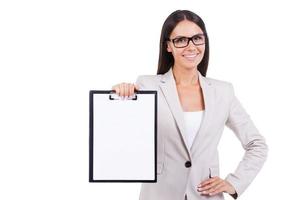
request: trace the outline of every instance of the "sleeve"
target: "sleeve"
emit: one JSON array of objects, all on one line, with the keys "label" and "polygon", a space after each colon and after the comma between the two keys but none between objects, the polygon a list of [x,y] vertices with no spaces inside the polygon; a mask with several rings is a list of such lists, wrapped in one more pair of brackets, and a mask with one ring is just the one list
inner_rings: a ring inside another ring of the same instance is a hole
[{"label": "sleeve", "polygon": [[242,106],[238,99],[236,98],[232,84],[230,84],[231,90],[230,88],[231,99],[228,118],[226,122],[226,126],[230,128],[234,133],[237,137],[241,143],[245,151],[243,158],[240,162],[236,169],[234,173],[230,173],[225,179],[232,184],[236,191],[236,194],[231,196],[235,199],[243,193],[256,176],[262,167],[267,157],[268,147],[263,136],[259,132],[252,121],[250,117]]},{"label": "sleeve", "polygon": [[140,75],[141,76],[138,76],[135,83],[139,88],[141,90],[145,89],[145,84],[143,82],[144,76]]}]

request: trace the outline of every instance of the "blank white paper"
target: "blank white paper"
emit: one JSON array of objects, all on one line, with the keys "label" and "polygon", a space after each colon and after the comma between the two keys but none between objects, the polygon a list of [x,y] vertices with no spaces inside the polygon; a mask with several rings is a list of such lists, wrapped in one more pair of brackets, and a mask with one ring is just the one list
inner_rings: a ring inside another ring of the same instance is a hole
[{"label": "blank white paper", "polygon": [[94,180],[154,180],[155,176],[155,139],[154,135],[155,131],[155,94],[137,94],[137,100],[109,100],[109,94],[94,94],[93,127],[93,176]]}]

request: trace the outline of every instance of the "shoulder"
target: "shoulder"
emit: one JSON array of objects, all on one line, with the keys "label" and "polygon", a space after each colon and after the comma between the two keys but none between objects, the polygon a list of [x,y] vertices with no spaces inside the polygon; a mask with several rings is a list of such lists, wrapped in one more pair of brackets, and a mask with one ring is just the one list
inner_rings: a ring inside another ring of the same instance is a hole
[{"label": "shoulder", "polygon": [[158,85],[160,81],[162,75],[160,74],[158,75],[141,75],[137,77],[135,84],[141,89],[147,89],[156,90],[158,87]]},{"label": "shoulder", "polygon": [[210,86],[214,87],[214,88],[218,94],[219,93],[228,95],[232,95],[233,93],[233,89],[234,91],[232,83],[228,81],[216,79],[208,77],[204,77],[204,79]]},{"label": "shoulder", "polygon": [[144,89],[149,88],[155,88],[159,82],[159,79],[160,81],[162,75],[160,74],[158,75],[139,75],[136,80],[136,85],[140,86],[139,87]]},{"label": "shoulder", "polygon": [[228,81],[216,79],[208,77],[204,77],[205,80],[210,84],[216,87],[232,87],[232,83]]},{"label": "shoulder", "polygon": [[158,75],[139,75],[137,78],[137,80],[142,81],[155,81],[160,79],[161,75],[162,74]]}]

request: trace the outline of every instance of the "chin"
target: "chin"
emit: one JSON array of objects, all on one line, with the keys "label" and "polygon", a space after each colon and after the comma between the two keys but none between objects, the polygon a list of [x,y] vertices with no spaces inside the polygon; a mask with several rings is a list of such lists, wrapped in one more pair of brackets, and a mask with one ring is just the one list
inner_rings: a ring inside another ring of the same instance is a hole
[{"label": "chin", "polygon": [[197,65],[193,64],[194,65],[188,64],[190,65],[185,64],[187,65],[183,65],[184,68],[190,70],[195,69],[196,68],[197,70]]},{"label": "chin", "polygon": [[198,64],[202,61],[200,60],[196,60],[194,61],[186,61],[182,62],[182,66],[184,66],[186,68],[193,68],[198,66]]},{"label": "chin", "polygon": [[192,62],[186,63],[186,62],[182,65],[186,68],[190,68],[188,69],[196,68],[197,68],[197,67],[200,62],[198,61],[196,62]]}]

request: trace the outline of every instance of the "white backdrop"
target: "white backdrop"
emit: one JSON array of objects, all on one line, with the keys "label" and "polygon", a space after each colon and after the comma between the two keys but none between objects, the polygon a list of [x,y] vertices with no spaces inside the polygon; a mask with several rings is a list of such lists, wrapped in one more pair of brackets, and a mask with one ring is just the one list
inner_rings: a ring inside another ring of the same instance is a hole
[{"label": "white backdrop", "polygon": [[[144,2],[140,1],[42,0],[19,1],[15,0],[1,0],[0,5],[0,167],[0,199],[10,200],[25,199],[37,200],[70,199],[95,199],[116,200],[123,199],[138,200],[140,183],[88,183],[88,176],[88,102],[89,89],[111,89],[112,85],[122,82],[135,82],[137,75],[156,73],[160,31],[165,18],[173,11],[179,9],[189,9],[200,15],[205,21],[210,41],[210,62],[207,76],[214,78],[232,82],[238,97],[267,141],[270,149],[268,159],[264,167],[252,184],[241,197],[240,200],[279,199],[293,199],[297,195],[300,163],[296,153],[299,147],[299,101],[299,51],[300,41],[299,14],[296,0],[266,1],[254,0],[245,2],[236,0],[218,1],[183,1],[167,0],[158,2],[150,1]],[[226,129],[219,146],[221,170],[221,177],[234,170],[243,154],[243,150],[232,132]]]}]

